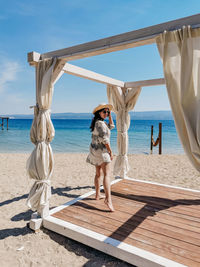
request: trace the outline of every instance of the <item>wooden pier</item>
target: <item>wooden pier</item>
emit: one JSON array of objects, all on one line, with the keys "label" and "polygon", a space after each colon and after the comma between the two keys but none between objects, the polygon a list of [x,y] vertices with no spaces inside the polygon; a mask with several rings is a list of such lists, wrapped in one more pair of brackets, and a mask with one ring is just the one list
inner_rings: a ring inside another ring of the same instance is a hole
[{"label": "wooden pier", "polygon": [[1,121],[2,120],[0,124],[0,126],[2,129],[3,131],[4,129],[4,119],[7,120],[7,131],[8,129],[8,123],[9,117],[0,117]]},{"label": "wooden pier", "polygon": [[51,215],[44,219],[43,223],[44,227],[111,255],[137,266],[200,266],[200,192],[195,190],[191,190],[130,179],[124,179],[112,184],[112,196],[115,212],[109,212],[103,200],[97,201],[94,198],[94,191],[52,210]]}]

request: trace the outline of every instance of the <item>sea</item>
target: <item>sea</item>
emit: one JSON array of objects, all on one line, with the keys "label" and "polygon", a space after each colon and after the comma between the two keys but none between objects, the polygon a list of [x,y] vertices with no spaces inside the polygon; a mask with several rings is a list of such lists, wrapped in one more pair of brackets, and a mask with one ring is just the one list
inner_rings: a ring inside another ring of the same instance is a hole
[{"label": "sea", "polygon": [[[150,144],[151,126],[154,125],[154,139],[155,141],[158,135],[159,123],[162,122],[162,154],[184,154],[183,149],[178,138],[175,126],[173,120],[132,120],[128,131],[129,139],[129,145],[128,154],[150,154]],[[88,153],[91,137],[90,127],[91,119],[54,119],[52,120],[55,130],[55,136],[51,144],[54,153]],[[0,153],[31,153],[34,147],[30,140],[30,130],[32,122],[32,119],[9,119],[9,130],[6,129],[6,122],[3,131],[0,126]],[[116,128],[111,131],[111,146],[114,153],[117,154],[117,132]],[[158,146],[153,148],[153,154],[158,154]]]}]

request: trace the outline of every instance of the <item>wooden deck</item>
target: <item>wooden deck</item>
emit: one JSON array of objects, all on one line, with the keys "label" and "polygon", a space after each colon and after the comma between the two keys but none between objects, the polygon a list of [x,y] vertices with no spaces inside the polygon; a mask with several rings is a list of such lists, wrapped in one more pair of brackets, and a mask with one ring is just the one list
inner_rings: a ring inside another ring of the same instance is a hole
[{"label": "wooden deck", "polygon": [[83,197],[68,204],[54,210],[51,215],[44,220],[44,227],[64,235],[128,262],[137,266],[200,266],[200,192],[193,190],[187,190],[134,180],[125,179],[114,183],[112,186],[112,197],[114,206],[116,211],[112,213],[108,211],[103,200],[98,201],[94,200],[94,192],[90,193]]}]

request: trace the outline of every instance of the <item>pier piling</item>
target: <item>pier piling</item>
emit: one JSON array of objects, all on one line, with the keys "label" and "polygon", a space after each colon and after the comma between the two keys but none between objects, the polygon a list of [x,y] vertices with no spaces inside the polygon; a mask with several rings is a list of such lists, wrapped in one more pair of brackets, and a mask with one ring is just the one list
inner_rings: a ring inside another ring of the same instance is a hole
[{"label": "pier piling", "polygon": [[154,153],[153,152],[153,147],[157,146],[159,143],[159,153],[161,156],[162,152],[162,123],[159,123],[159,133],[157,138],[155,142],[153,136],[153,124],[151,127],[151,133],[150,148],[150,154]]}]

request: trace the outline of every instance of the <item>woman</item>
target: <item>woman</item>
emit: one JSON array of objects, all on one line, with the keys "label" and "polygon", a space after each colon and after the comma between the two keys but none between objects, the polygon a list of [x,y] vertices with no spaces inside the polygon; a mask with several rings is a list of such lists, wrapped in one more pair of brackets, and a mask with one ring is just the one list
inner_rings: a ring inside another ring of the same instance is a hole
[{"label": "woman", "polygon": [[[100,191],[100,173],[102,168],[104,176],[103,183],[105,194],[105,203],[108,207],[110,211],[114,211],[111,198],[110,180],[109,176],[110,168],[110,164],[113,158],[112,151],[110,145],[110,129],[113,129],[115,127],[111,116],[112,105],[108,104],[99,104],[93,111],[94,117],[91,123],[90,128],[92,132],[92,141],[90,145],[90,152],[87,158],[87,162],[93,165],[95,165],[96,169],[96,173],[94,181],[96,192],[96,200],[99,200],[101,198]],[[108,115],[109,119],[109,125],[104,121]]]}]

